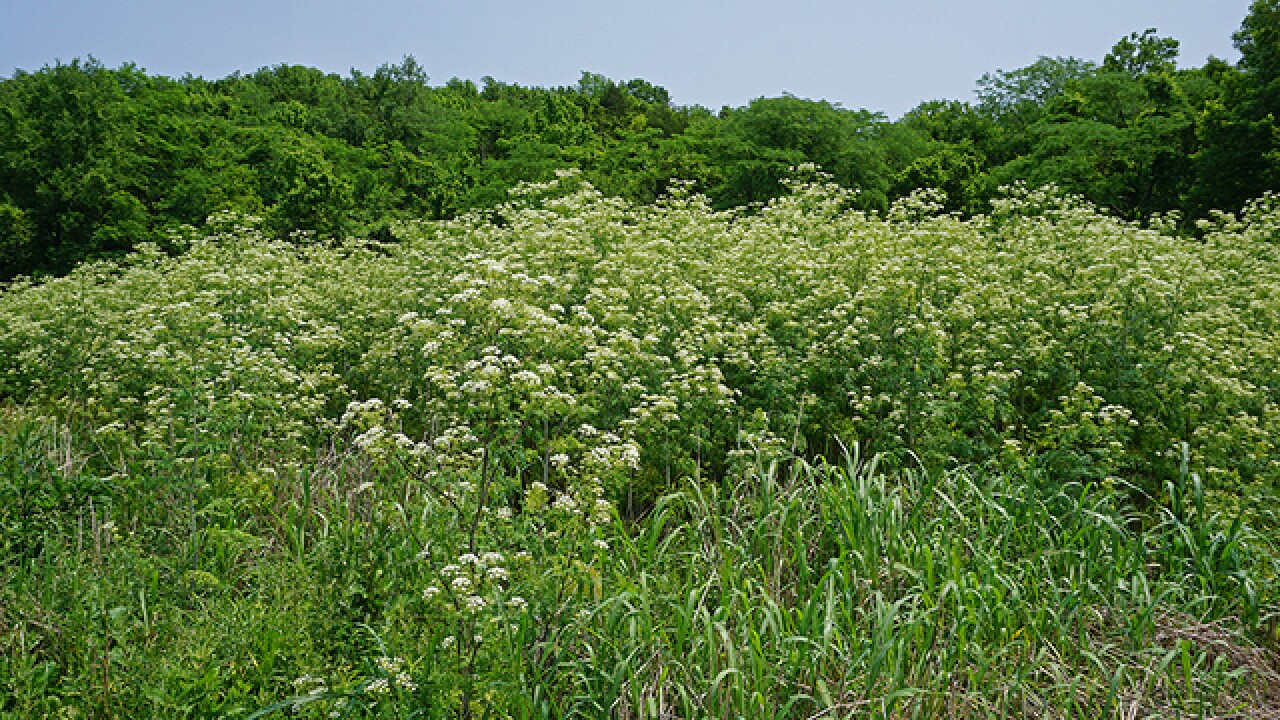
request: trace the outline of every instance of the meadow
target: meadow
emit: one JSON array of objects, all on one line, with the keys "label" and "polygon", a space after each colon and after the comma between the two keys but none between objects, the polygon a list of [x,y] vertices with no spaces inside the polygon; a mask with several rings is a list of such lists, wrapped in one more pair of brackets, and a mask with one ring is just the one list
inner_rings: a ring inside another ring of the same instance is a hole
[{"label": "meadow", "polygon": [[146,244],[122,261],[83,264],[64,278],[15,282],[0,292],[0,717],[701,718],[1274,717],[1280,701],[1276,492],[1280,471],[1280,199],[1265,195],[1237,215],[1214,213],[1189,235],[1176,214],[1126,222],[1053,188],[1008,187],[984,215],[948,214],[938,193],[916,192],[879,214],[859,211],[855,192],[804,166],[783,196],[762,207],[721,211],[682,184],[651,206],[604,196],[572,171],[517,188],[502,205],[449,220],[398,223],[384,241],[274,241],[253,216],[226,213],[172,237],[176,258]]}]

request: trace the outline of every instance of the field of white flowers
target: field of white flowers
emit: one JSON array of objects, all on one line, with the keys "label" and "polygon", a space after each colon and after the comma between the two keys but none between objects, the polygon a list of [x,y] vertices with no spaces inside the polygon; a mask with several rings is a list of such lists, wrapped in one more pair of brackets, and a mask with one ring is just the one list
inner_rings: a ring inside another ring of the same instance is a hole
[{"label": "field of white flowers", "polygon": [[213,217],[177,259],[154,251],[0,293],[0,712],[6,717],[220,717],[262,712],[345,717],[1255,717],[1280,704],[1274,498],[1280,483],[1280,201],[1267,198],[1183,237],[1173,217],[1132,225],[1051,190],[1012,189],[987,217],[950,217],[924,192],[879,217],[852,211],[849,193],[816,178],[757,212],[718,212],[683,190],[648,208],[608,199],[567,172],[550,184],[524,186],[495,211],[399,228],[397,244],[298,245],[267,240],[248,216]]}]

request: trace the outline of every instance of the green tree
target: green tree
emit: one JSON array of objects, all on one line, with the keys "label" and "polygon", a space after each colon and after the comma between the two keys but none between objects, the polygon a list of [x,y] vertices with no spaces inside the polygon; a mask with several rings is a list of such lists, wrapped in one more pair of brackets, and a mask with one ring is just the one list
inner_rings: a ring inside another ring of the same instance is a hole
[{"label": "green tree", "polygon": [[40,245],[22,261],[6,261],[5,275],[42,270],[62,273],[83,258],[115,255],[128,251],[136,241],[148,239],[152,217],[145,203],[164,185],[164,169],[153,153],[152,146],[164,147],[143,101],[139,100],[165,84],[151,79],[132,65],[111,71],[92,59],[47,67],[34,73],[19,73],[0,86],[0,197],[8,197],[8,204],[22,210],[19,233],[28,238],[27,246]]},{"label": "green tree", "polygon": [[1180,43],[1175,38],[1157,36],[1157,29],[1150,28],[1140,33],[1135,32],[1117,42],[1105,57],[1102,66],[1102,71],[1123,73],[1136,78],[1152,73],[1171,73],[1176,70],[1176,61],[1179,51]]},{"label": "green tree", "polygon": [[1099,67],[1084,63],[1045,63],[1035,73],[1017,73],[1021,82],[988,83],[984,91],[999,86],[1000,93],[983,99],[1007,139],[1003,146],[1012,151],[988,173],[982,193],[989,194],[994,187],[1020,179],[1034,185],[1053,183],[1124,215],[1135,218],[1180,208],[1191,185],[1192,169],[1188,158],[1196,152],[1196,125],[1205,92],[1201,73],[1176,71],[1177,41],[1148,30],[1118,40]]},{"label": "green tree", "polygon": [[1041,117],[1047,103],[1064,92],[1072,82],[1091,74],[1096,68],[1095,63],[1072,57],[1053,57],[1041,56],[1031,65],[1010,71],[999,70],[985,74],[979,79],[977,93],[980,108],[1004,127],[1017,131],[1024,130]]},{"label": "green tree", "polygon": [[894,174],[891,195],[900,198],[919,188],[935,188],[945,192],[947,210],[979,211],[986,198],[984,178],[990,164],[989,158],[999,145],[1000,128],[989,115],[965,102],[940,100],[923,103],[905,114],[898,124],[919,137],[920,147]]},{"label": "green tree", "polygon": [[1207,107],[1199,130],[1200,150],[1195,157],[1196,185],[1191,195],[1192,206],[1201,212],[1210,208],[1235,209],[1266,191],[1280,188],[1280,0],[1255,0],[1234,39],[1242,58],[1234,71],[1221,73],[1222,97]]},{"label": "green tree", "polygon": [[261,171],[262,186],[260,194],[264,201],[269,227],[282,236],[297,230],[308,231],[327,236],[342,237],[348,228],[348,215],[352,205],[353,193],[350,181],[335,171],[334,165],[326,155],[324,143],[308,135],[288,129],[268,128],[261,135],[252,156]]},{"label": "green tree", "polygon": [[832,176],[837,183],[860,191],[859,203],[866,208],[881,208],[887,205],[888,173],[877,139],[884,123],[882,117],[866,111],[851,111],[826,102],[784,97],[756,99],[743,109],[725,111],[718,120],[705,122],[693,127],[698,150],[707,157],[711,165],[708,191],[717,205],[723,207],[764,202],[781,194],[783,180],[790,176],[793,168],[806,163],[816,164]]}]

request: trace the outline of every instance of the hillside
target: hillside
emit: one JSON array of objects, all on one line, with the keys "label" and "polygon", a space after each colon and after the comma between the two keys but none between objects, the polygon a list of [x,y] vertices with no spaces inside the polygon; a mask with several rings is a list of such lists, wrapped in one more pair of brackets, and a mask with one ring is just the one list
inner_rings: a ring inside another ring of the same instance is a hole
[{"label": "hillside", "polygon": [[287,64],[218,79],[168,78],[83,58],[0,79],[0,718],[650,718],[1280,718],[1280,0],[1255,0],[1234,38],[1242,59],[1178,67],[1179,42],[1150,30],[1121,38],[1101,60],[1053,57],[981,77],[974,103],[934,99],[897,118],[786,95],[715,110],[678,104],[663,87],[584,73],[577,85],[553,89],[455,79],[435,85],[413,58],[347,77]]},{"label": "hillside", "polygon": [[816,174],[758,212],[722,211],[682,187],[654,206],[610,199],[569,171],[514,192],[495,212],[395,225],[392,241],[307,245],[269,240],[247,216],[222,216],[177,259],[153,249],[0,294],[0,506],[5,580],[0,598],[0,711],[10,716],[227,717],[263,710],[357,717],[933,717],[1264,716],[1277,705],[1275,491],[1280,480],[1277,207],[1269,196],[1193,238],[1116,219],[1067,194],[1012,188],[984,215],[960,218],[920,193],[875,216],[856,209],[856,196]]}]

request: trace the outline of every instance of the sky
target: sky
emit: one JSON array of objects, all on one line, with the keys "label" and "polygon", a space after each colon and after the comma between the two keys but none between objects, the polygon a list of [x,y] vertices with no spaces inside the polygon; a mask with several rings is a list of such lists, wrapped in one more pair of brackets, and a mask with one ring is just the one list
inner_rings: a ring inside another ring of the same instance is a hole
[{"label": "sky", "polygon": [[1248,0],[801,0],[770,2],[763,0],[524,0],[364,0],[360,2],[327,0],[0,0],[0,76],[92,55],[109,67],[131,62],[153,74],[215,78],[283,63],[306,65],[337,73],[368,72],[412,54],[437,85],[455,77],[549,87],[575,84],[584,70],[619,80],[641,78],[668,89],[675,103],[718,109],[784,93],[882,112],[894,119],[921,102],[934,99],[972,99],[976,81],[986,72],[1024,67],[1040,56],[1074,56],[1099,62],[1118,38],[1152,27],[1181,41],[1180,66],[1195,67],[1212,55],[1233,62],[1239,59],[1230,40],[1251,4]]}]

